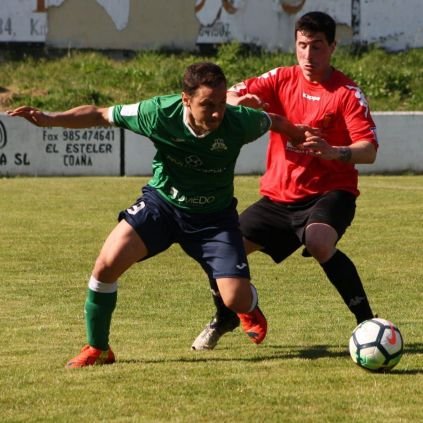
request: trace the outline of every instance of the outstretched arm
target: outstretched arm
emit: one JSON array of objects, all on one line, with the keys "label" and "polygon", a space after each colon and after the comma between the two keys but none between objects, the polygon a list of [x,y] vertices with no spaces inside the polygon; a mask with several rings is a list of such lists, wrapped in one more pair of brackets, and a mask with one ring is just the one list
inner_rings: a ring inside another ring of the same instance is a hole
[{"label": "outstretched arm", "polygon": [[7,111],[8,116],[20,116],[36,126],[45,127],[86,128],[96,126],[110,126],[108,119],[108,108],[101,108],[90,105],[83,105],[61,112],[47,113],[33,107],[23,106],[13,110]]},{"label": "outstretched arm", "polygon": [[[272,121],[272,124],[270,130],[280,133],[288,137],[293,145],[297,145],[305,141],[305,132],[307,131],[315,135],[319,135],[320,131],[307,125],[294,125],[285,117],[272,113],[267,112]],[[257,109],[266,110],[269,105],[262,101],[260,97],[254,94],[249,94],[241,95],[235,91],[227,91],[227,103],[235,106],[240,105]]]}]

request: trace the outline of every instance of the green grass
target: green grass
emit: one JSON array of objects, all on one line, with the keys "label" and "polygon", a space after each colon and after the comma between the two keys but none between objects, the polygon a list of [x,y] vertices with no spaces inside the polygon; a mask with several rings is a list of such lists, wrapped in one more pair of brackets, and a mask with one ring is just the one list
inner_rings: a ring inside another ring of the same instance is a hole
[{"label": "green grass", "polygon": [[[187,52],[142,52],[130,54],[124,59],[98,52],[71,50],[66,52],[51,50],[48,55],[43,51],[33,49],[23,50],[19,54],[12,50],[0,53],[0,111],[26,104],[52,111],[66,109],[82,104],[107,105],[129,103],[153,96],[181,91],[181,76],[186,66],[196,61],[211,59],[223,67],[230,85],[250,76],[257,75],[276,67],[295,63],[295,55],[287,53],[248,53],[238,44],[222,45],[214,56]],[[333,58],[333,64],[355,80],[365,92],[373,111],[404,111],[423,110],[423,92],[422,87],[423,49],[415,49],[395,54],[372,48],[355,56],[346,47],[339,47]]]},{"label": "green grass", "polygon": [[[257,253],[250,257],[253,280],[259,290],[261,305],[269,320],[269,335],[262,345],[255,347],[239,329],[225,337],[214,351],[195,353],[189,350],[192,341],[213,312],[208,286],[201,269],[176,246],[159,256],[134,267],[121,278],[118,303],[112,326],[111,343],[119,359],[115,365],[70,371],[63,368],[66,362],[85,343],[83,305],[88,277],[100,246],[115,223],[116,213],[135,199],[146,178],[20,178],[0,179],[0,254],[1,284],[0,326],[3,341],[0,365],[0,421],[5,422],[75,422],[79,421],[130,422],[414,422],[423,421],[421,402],[423,391],[423,348],[422,291],[423,269],[421,264],[423,176],[362,176],[356,219],[339,246],[354,260],[360,272],[375,311],[399,325],[405,340],[405,356],[390,374],[369,373],[356,366],[349,357],[347,347],[354,321],[318,265],[296,253],[282,265],[275,266],[267,256]],[[241,210],[258,197],[258,177],[236,177],[236,188]]]}]

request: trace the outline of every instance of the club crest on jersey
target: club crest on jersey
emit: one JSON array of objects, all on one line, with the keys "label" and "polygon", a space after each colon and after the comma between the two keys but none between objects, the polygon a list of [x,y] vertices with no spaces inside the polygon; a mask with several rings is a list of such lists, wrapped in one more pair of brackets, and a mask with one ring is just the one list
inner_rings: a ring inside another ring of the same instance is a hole
[{"label": "club crest on jersey", "polygon": [[214,140],[212,145],[210,149],[210,151],[223,151],[227,150],[227,147],[223,139],[219,138],[218,138]]},{"label": "club crest on jersey", "polygon": [[335,117],[334,113],[326,113],[323,118],[319,123],[319,127],[326,129],[330,128],[333,124]]}]

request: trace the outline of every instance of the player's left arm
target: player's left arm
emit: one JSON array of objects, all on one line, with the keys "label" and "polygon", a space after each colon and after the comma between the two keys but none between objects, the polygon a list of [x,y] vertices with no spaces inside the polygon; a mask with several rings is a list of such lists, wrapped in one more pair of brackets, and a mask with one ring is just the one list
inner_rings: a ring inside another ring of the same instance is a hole
[{"label": "player's left arm", "polygon": [[345,147],[339,147],[337,150],[337,160],[343,161],[355,164],[372,164],[376,160],[377,152],[376,146],[373,142],[366,140],[362,140],[354,143],[349,146]]},{"label": "player's left arm", "polygon": [[378,144],[375,124],[371,116],[369,105],[363,93],[358,86],[351,85],[346,85],[345,93],[343,97],[339,102],[346,128],[347,136],[342,140],[338,140],[337,145],[331,145],[325,138],[311,133],[306,133],[306,141],[300,145],[300,148],[307,149],[309,153],[317,157],[327,160],[336,160],[347,163],[354,164],[370,164],[375,162],[377,153]]},{"label": "player's left arm", "polygon": [[346,163],[357,164],[371,164],[376,160],[377,150],[375,144],[370,140],[360,140],[347,146],[334,146],[329,144],[324,138],[313,135],[309,131],[306,135],[306,141],[301,144],[301,148],[307,150],[311,154],[322,159],[329,160],[338,160]]}]

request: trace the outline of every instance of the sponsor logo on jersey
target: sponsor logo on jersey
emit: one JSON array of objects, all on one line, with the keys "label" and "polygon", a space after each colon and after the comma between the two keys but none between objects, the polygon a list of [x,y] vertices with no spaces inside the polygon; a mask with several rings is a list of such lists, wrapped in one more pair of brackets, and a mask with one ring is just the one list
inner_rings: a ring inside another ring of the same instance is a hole
[{"label": "sponsor logo on jersey", "polygon": [[184,202],[186,198],[185,197],[184,195],[178,193],[180,192],[174,187],[171,187],[170,190],[170,197],[173,199],[178,201],[179,202]]},{"label": "sponsor logo on jersey", "polygon": [[213,203],[216,199],[216,197],[214,196],[203,196],[199,195],[201,196],[187,197],[185,202],[188,204],[201,205],[201,206],[204,205]]},{"label": "sponsor logo on jersey", "polygon": [[303,93],[303,98],[307,99],[305,100],[314,101],[320,101],[321,98],[320,97],[311,95],[304,92]]},{"label": "sponsor logo on jersey", "polygon": [[187,167],[195,169],[195,171],[204,173],[209,174],[218,174],[226,171],[226,167],[220,168],[202,168],[203,162],[198,156],[192,155],[185,157],[184,161],[183,161],[168,154],[165,158],[174,164],[181,167]]},{"label": "sponsor logo on jersey", "polygon": [[189,167],[195,167],[193,168],[199,167],[203,165],[203,161],[197,156],[195,155],[185,156],[185,164]]},{"label": "sponsor logo on jersey", "polygon": [[184,165],[184,163],[180,160],[179,160],[176,158],[168,154],[166,157],[168,160],[177,165],[183,167]]},{"label": "sponsor logo on jersey", "polygon": [[179,192],[179,190],[172,186],[171,188],[170,186],[170,197],[174,200],[178,201],[179,203],[183,203],[188,204],[197,205],[201,206],[210,204],[214,202],[215,202],[216,198],[214,195],[207,196],[203,195],[199,195],[190,197],[184,195]]}]

